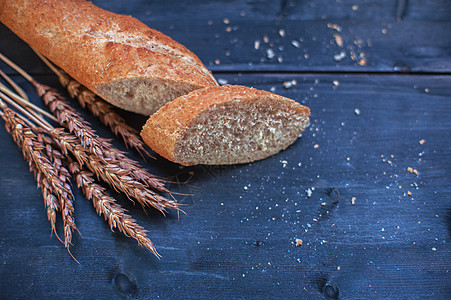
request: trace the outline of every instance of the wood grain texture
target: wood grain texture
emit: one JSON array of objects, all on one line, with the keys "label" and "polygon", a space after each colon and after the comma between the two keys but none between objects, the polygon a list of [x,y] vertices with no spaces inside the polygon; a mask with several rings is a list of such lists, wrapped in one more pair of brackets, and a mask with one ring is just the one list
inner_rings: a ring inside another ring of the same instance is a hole
[{"label": "wood grain texture", "polygon": [[[94,2],[101,7],[119,13],[132,15],[147,25],[160,31],[181,43],[196,54],[211,71],[332,72],[419,72],[446,73],[451,72],[451,39],[448,34],[451,30],[451,4],[447,1],[408,1],[405,16],[400,20],[396,19],[396,1],[379,1],[375,2],[357,1],[351,5],[344,2],[316,1],[222,1],[218,2],[198,1],[182,4],[167,2],[129,1],[125,3],[111,0]],[[5,44],[5,51],[12,51],[13,58],[33,55],[25,49],[14,49],[11,44]],[[14,36],[1,25],[0,40],[9,40]],[[40,68],[35,64],[30,64],[30,71],[47,72],[46,68]],[[288,15],[280,14],[282,2]],[[342,46],[338,46],[335,35],[342,39]],[[353,10],[353,5],[357,5],[357,9]]]},{"label": "wood grain texture", "polygon": [[[442,298],[449,294],[449,237],[450,149],[451,131],[450,78],[445,76],[353,75],[270,75],[242,76],[226,74],[221,77],[227,81],[275,91],[309,106],[312,111],[312,124],[298,141],[286,151],[261,162],[229,167],[191,167],[182,169],[161,159],[151,162],[149,167],[153,172],[182,181],[190,179],[188,184],[172,185],[175,191],[191,195],[178,197],[188,215],[179,218],[171,213],[166,219],[152,213],[148,218],[138,208],[125,204],[135,218],[149,230],[163,259],[159,262],[133,241],[112,233],[77,190],[75,217],[84,238],[75,236],[72,252],[82,264],[76,265],[55,238],[49,239],[50,229],[45,216],[41,196],[15,146],[4,130],[0,131],[1,164],[7,172],[2,172],[0,191],[3,199],[0,203],[3,263],[1,267],[2,289],[7,295],[21,298],[30,294],[62,296],[116,296],[121,294],[117,287],[119,274],[126,274],[132,281],[124,284],[136,298],[211,297],[218,294],[225,298],[279,297],[284,294],[299,297],[320,297],[327,285],[339,289],[340,298],[410,296]],[[290,89],[283,89],[283,82],[295,79],[298,83]],[[336,194],[328,195],[329,188],[339,190],[338,203]],[[418,176],[407,171],[408,166],[417,169]],[[303,246],[296,247],[296,239],[303,239]]]},{"label": "wood grain texture", "polygon": [[[72,252],[81,264],[76,264],[55,237],[51,237],[42,198],[26,163],[5,130],[0,130],[0,298],[129,298],[133,299],[238,298],[304,298],[308,299],[341,298],[345,299],[392,298],[445,299],[451,296],[451,249],[449,242],[451,231],[451,77],[449,73],[449,27],[450,5],[448,1],[284,1],[191,1],[187,3],[155,1],[110,1],[93,1],[118,13],[131,14],[182,43],[199,56],[222,83],[240,84],[274,92],[298,101],[311,109],[311,123],[301,138],[284,152],[260,162],[226,167],[202,166],[183,168],[159,158],[146,164],[150,172],[185,184],[172,184],[171,189],[184,194],[177,197],[187,215],[170,214],[165,218],[152,211],[147,215],[121,198],[122,203],[149,233],[163,259],[157,260],[133,240],[112,232],[76,187],[75,218],[83,237],[74,235]],[[57,80],[21,41],[0,24],[0,49],[44,83],[58,87]],[[347,57],[337,63],[332,57],[340,50],[333,33],[341,33]],[[283,62],[268,60],[263,35],[268,35],[276,56],[283,55]],[[121,112],[132,126],[139,129],[147,119],[131,113]],[[366,54],[367,65],[363,66],[350,58],[351,47]],[[31,86],[15,76],[34,102],[41,104]],[[98,121],[86,114],[101,136],[112,137]],[[406,2],[400,21],[396,21],[399,2]],[[305,37],[298,49],[290,43],[294,37]],[[262,41],[259,50],[253,49],[256,36]],[[341,25],[342,31],[327,27],[328,23]],[[359,38],[366,42],[360,47],[352,43]],[[1,69],[14,74],[1,63]],[[278,32],[285,29],[284,39]],[[419,172],[410,174],[409,167]]]},{"label": "wood grain texture", "polygon": [[[196,1],[180,5],[156,2],[137,1],[135,5],[104,1],[96,2],[102,7],[131,14],[150,26],[159,30],[185,45],[199,56],[202,61],[213,71],[335,71],[370,72],[450,72],[451,39],[447,33],[451,31],[451,4],[446,1],[407,1],[400,18],[397,11],[397,1],[379,1],[222,1],[218,2],[204,1]],[[337,45],[334,35],[340,36],[344,43],[341,47]],[[261,45],[255,50],[256,42]]]}]

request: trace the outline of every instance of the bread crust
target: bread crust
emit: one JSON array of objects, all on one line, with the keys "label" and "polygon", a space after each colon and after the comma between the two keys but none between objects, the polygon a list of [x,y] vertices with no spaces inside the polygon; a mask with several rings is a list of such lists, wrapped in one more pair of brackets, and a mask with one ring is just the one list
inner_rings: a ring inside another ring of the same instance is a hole
[{"label": "bread crust", "polygon": [[[216,81],[212,75],[195,55],[183,46],[162,33],[150,28],[138,20],[130,16],[116,14],[100,8],[89,2],[81,0],[35,0],[31,1],[21,0],[0,0],[0,21],[26,42],[36,49],[78,81],[111,103],[133,111],[134,105],[122,105],[121,102],[134,101],[130,98],[116,99],[105,93],[102,89],[104,85],[125,79],[138,78],[150,78],[175,82],[182,84],[190,90],[217,85]],[[137,107],[134,112],[143,113],[142,107]]]},{"label": "bread crust", "polygon": [[[309,108],[301,105],[294,100],[265,91],[238,85],[224,85],[226,86],[208,87],[203,89],[199,89],[178,98],[173,101],[166,104],[148,119],[141,132],[142,139],[156,152],[170,161],[187,165],[197,164],[198,162],[183,163],[181,158],[177,157],[177,146],[183,136],[190,125],[196,118],[209,109],[214,106],[222,105],[236,101],[244,101],[267,100],[275,105],[281,105],[281,103],[290,110],[292,116],[304,116],[307,120],[304,125],[307,125],[310,112]],[[256,157],[248,161],[260,159],[264,157]]]}]

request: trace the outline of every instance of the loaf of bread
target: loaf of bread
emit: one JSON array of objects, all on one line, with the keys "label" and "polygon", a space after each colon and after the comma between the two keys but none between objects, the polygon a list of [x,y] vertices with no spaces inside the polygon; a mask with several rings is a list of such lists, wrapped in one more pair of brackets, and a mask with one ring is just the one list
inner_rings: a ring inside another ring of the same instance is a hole
[{"label": "loaf of bread", "polygon": [[293,100],[268,92],[242,86],[226,85],[195,90],[168,103],[151,116],[146,123],[141,133],[142,138],[153,150],[170,161],[185,165],[208,164],[233,164],[246,163],[262,159],[277,153],[286,148],[295,141],[308,124],[309,120],[310,110]]},{"label": "loaf of bread", "polygon": [[108,102],[126,110],[148,115],[154,112],[167,102],[196,89],[218,85],[212,75],[195,55],[184,47],[167,36],[150,28],[133,17],[112,13],[95,6],[91,2],[80,0],[0,0],[0,21],[26,42],[81,83]]}]

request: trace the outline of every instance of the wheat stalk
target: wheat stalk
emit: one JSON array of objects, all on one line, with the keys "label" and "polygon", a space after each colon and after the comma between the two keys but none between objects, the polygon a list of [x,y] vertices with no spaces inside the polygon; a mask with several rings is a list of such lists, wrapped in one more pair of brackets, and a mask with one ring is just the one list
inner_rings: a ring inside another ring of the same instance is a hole
[{"label": "wheat stalk", "polygon": [[[42,176],[42,172],[40,170],[35,164],[33,160],[29,160],[27,159],[30,169],[34,174],[37,184],[38,188],[40,188],[43,196],[44,202],[46,208],[47,216],[51,226],[51,232],[54,232],[59,239],[56,229],[56,213],[59,209],[59,205],[58,201],[56,197],[52,191],[52,188],[45,176]],[[21,129],[24,127],[23,122],[15,117],[11,112],[7,111],[3,108],[4,113],[2,114],[7,132],[9,132],[13,139],[21,150],[24,138],[22,135],[23,133]]]},{"label": "wheat stalk", "polygon": [[99,178],[108,183],[118,192],[122,192],[131,200],[135,199],[143,208],[151,206],[158,210],[164,214],[167,209],[179,209],[177,203],[158,194],[135,180],[130,176],[131,172],[129,170],[123,169],[113,160],[97,154],[93,153],[86,149],[76,137],[67,133],[60,129],[53,129],[50,133],[65,155],[71,153],[82,167],[85,166]]},{"label": "wheat stalk", "polygon": [[117,204],[115,199],[107,194],[105,189],[101,186],[95,183],[93,178],[94,174],[91,172],[85,170],[81,170],[80,164],[73,160],[69,162],[69,169],[74,176],[78,187],[81,188],[87,199],[92,201],[97,213],[100,217],[102,214],[113,232],[115,227],[116,228],[125,235],[134,238],[142,246],[146,248],[154,254],[155,256],[160,257],[151,240],[147,236],[147,232],[144,228],[137,224],[135,220],[125,212],[127,211]]},{"label": "wheat stalk", "polygon": [[[56,212],[61,211],[64,224],[64,244],[69,252],[73,231],[78,231],[73,216],[73,196],[70,183],[70,172],[75,176],[77,184],[93,203],[99,216],[103,214],[111,229],[116,228],[127,236],[133,237],[141,245],[159,257],[144,228],[140,226],[105,191],[103,187],[94,182],[94,175],[107,183],[118,192],[123,192],[131,201],[135,200],[144,207],[151,206],[163,213],[168,209],[180,210],[175,200],[171,200],[159,195],[156,191],[169,193],[161,179],[155,177],[139,166],[137,162],[126,157],[124,153],[115,148],[106,140],[99,137],[90,126],[67,102],[64,98],[54,90],[37,82],[28,74],[6,58],[0,52],[0,59],[4,60],[35,86],[39,94],[56,118],[44,111],[40,110],[26,99],[26,95],[19,96],[0,84],[0,97],[21,112],[23,116],[12,111],[0,99],[0,106],[3,110],[0,114],[5,121],[6,128],[20,148],[34,173],[39,187],[41,188],[47,211],[47,216],[56,235]],[[63,128],[55,128],[45,120],[44,116],[56,121],[70,132],[65,132]],[[3,72],[2,75],[8,83],[15,84]],[[23,94],[18,86],[13,86],[16,92]],[[70,162],[70,171],[65,167]],[[72,154],[76,160],[71,159]],[[11,98],[2,93],[7,93]]]},{"label": "wheat stalk", "polygon": [[[55,211],[59,208],[61,209],[64,228],[64,244],[68,251],[71,244],[73,230],[78,231],[73,216],[73,205],[74,197],[69,183],[68,170],[58,163],[58,159],[51,159],[45,152],[47,145],[44,144],[42,139],[13,111],[3,105],[2,107],[3,111],[2,117],[5,121],[5,127],[21,150],[25,158],[28,162],[31,170],[34,171],[39,186],[41,186],[47,210],[48,217],[51,223],[52,229],[56,234],[55,225]],[[54,203],[57,198],[58,204]],[[54,165],[51,160],[55,161]]]},{"label": "wheat stalk", "polygon": [[102,156],[115,161],[123,169],[127,170],[132,178],[157,191],[169,193],[162,180],[149,173],[139,165],[139,163],[129,158],[121,151],[116,148],[106,140],[98,136],[86,121],[72,108],[64,97],[52,88],[32,80],[31,82],[35,87],[39,95],[52,113],[56,116],[60,124],[74,134],[80,139],[82,146],[88,149],[97,156]]}]

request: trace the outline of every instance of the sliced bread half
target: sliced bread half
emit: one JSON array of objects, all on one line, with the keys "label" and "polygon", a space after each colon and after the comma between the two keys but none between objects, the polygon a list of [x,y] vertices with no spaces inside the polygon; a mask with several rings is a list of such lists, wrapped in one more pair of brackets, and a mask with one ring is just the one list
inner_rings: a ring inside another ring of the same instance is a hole
[{"label": "sliced bread half", "polygon": [[207,164],[214,165],[246,163],[266,158],[281,151],[294,142],[309,123],[310,109],[292,100],[269,92],[243,86],[231,85],[220,86],[210,87],[193,91],[166,104],[148,119],[141,133],[144,141],[156,152],[170,161],[185,165]]}]

